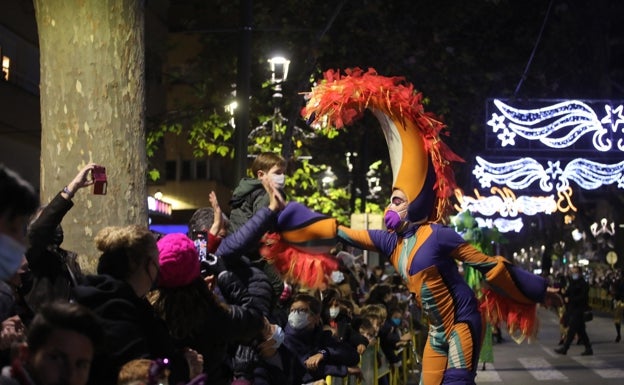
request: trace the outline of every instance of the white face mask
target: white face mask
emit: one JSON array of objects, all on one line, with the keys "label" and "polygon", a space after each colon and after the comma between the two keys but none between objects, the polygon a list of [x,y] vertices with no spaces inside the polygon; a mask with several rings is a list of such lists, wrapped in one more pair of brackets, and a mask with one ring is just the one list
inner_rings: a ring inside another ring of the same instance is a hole
[{"label": "white face mask", "polygon": [[275,341],[272,347],[274,349],[278,349],[282,344],[284,340],[285,336],[283,329],[278,325],[276,325],[275,331],[271,337],[274,341]]},{"label": "white face mask", "polygon": [[339,315],[340,311],[340,307],[330,307],[329,312],[329,314],[330,318],[334,319]]},{"label": "white face mask", "polygon": [[285,175],[283,174],[272,174],[271,176],[272,180],[274,183],[275,188],[279,189],[283,189],[285,185]]},{"label": "white face mask", "polygon": [[343,282],[345,278],[343,273],[340,271],[333,271],[331,274],[331,278],[334,283],[341,283]]},{"label": "white face mask", "polygon": [[4,233],[0,233],[0,280],[6,280],[15,274],[22,263],[24,254],[26,250],[26,246],[25,246],[13,238]]},{"label": "white face mask", "polygon": [[309,324],[308,314],[304,312],[290,312],[289,316],[288,317],[288,322],[291,327],[296,330],[302,330],[306,328]]}]

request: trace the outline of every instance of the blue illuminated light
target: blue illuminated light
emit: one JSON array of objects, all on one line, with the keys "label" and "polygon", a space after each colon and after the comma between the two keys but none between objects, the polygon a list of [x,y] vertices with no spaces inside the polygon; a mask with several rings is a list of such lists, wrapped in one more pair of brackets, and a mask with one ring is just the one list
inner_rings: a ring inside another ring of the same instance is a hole
[{"label": "blue illuminated light", "polygon": [[521,218],[517,218],[512,220],[501,218],[494,218],[496,219],[487,218],[475,217],[478,227],[483,228],[496,228],[499,232],[503,233],[514,232],[518,233],[522,230],[523,226],[523,222]]},{"label": "blue illuminated light", "polygon": [[[614,108],[608,104],[604,104],[606,115],[600,119],[594,110],[587,104],[577,100],[571,100],[558,103],[542,108],[526,109],[514,108],[497,99],[493,101],[498,112],[492,113],[491,118],[487,123],[500,141],[502,147],[512,147],[517,145],[516,136],[532,141],[537,141],[551,148],[558,149],[570,147],[582,137],[593,133],[592,140],[593,149],[603,152],[613,150],[613,141],[608,136],[610,131],[624,136],[624,106],[620,105]],[[617,138],[617,147],[618,151],[624,151],[624,137]]]},{"label": "blue illuminated light", "polygon": [[479,164],[472,170],[482,188],[491,187],[492,183],[508,187],[514,190],[525,189],[535,182],[539,182],[539,186],[542,191],[548,192],[553,190],[560,191],[567,189],[572,181],[584,189],[589,190],[597,189],[602,186],[617,183],[617,187],[624,189],[624,161],[613,164],[601,163],[582,158],[573,159],[562,169],[560,161],[547,161],[547,168],[533,158],[527,157],[500,163],[489,162],[481,157],[477,156],[475,161]]}]

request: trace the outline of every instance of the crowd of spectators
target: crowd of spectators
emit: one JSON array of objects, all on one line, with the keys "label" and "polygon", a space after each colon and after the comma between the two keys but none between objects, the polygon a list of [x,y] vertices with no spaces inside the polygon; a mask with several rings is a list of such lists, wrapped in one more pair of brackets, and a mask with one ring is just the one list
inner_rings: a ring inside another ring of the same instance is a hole
[{"label": "crowd of spectators", "polygon": [[[229,227],[212,193],[210,208],[202,208],[191,222],[188,234],[158,234],[141,225],[105,227],[94,238],[94,247],[99,253],[97,272],[83,272],[77,262],[76,254],[63,248],[62,218],[72,208],[74,195],[93,183],[91,173],[96,164],[86,165],[48,204],[36,210],[34,190],[16,174],[2,169],[2,191],[24,205],[3,206],[1,214],[7,225],[0,229],[4,241],[1,246],[6,273],[0,284],[0,315],[2,322],[0,341],[0,363],[3,368],[0,384],[76,385],[93,384],[299,384],[320,383],[328,376],[362,375],[358,365],[365,349],[378,343],[381,349],[380,357],[392,366],[401,366],[401,356],[396,353],[413,342],[413,330],[419,331],[419,318],[411,297],[389,264],[369,268],[348,251],[337,252],[338,268],[318,287],[305,287],[295,282],[276,281],[276,275],[252,252],[285,204],[271,172],[258,178],[268,200],[235,229]],[[21,208],[19,212],[8,212],[11,207]]]}]

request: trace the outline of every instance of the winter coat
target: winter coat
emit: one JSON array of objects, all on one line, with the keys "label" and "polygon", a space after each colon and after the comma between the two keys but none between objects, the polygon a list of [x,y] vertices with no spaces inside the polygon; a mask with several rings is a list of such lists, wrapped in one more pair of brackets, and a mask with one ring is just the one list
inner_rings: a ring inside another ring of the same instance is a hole
[{"label": "winter coat", "polygon": [[106,345],[103,350],[96,352],[91,368],[89,384],[94,385],[108,385],[117,383],[117,376],[121,367],[126,363],[134,359],[141,358],[155,359],[160,358],[169,358],[171,365],[170,383],[175,384],[181,381],[188,381],[188,366],[181,352],[176,349],[167,327],[163,320],[158,317],[150,304],[146,299],[138,297],[132,288],[127,282],[119,280],[107,275],[90,275],[85,277],[84,284],[76,286],[74,290],[75,301],[89,308],[97,314],[101,320],[105,335]]},{"label": "winter coat", "polygon": [[[268,208],[268,202],[267,206],[261,207],[236,231],[224,238],[218,248],[215,255],[222,257],[229,270],[235,269],[242,256],[254,259],[248,255],[251,253],[257,254],[261,239],[267,231],[271,231],[274,227],[277,219],[277,214]],[[283,290],[283,280],[274,267],[262,259],[253,263],[253,265],[264,272],[269,281],[271,291],[269,294],[269,307],[274,308],[280,295]]]},{"label": "winter coat", "polygon": [[[32,279],[32,286],[25,295],[28,304],[32,310],[36,312],[42,304],[56,300],[69,301],[71,293],[71,288],[79,282],[83,276],[75,253],[65,250],[60,247],[63,235],[60,226],[62,219],[73,206],[73,202],[64,198],[59,192],[53,199],[41,212],[39,216],[30,226],[28,230],[29,248],[25,251]],[[25,286],[30,285],[26,281]]]},{"label": "winter coat", "polygon": [[218,286],[222,295],[228,304],[227,308],[216,305],[210,312],[210,319],[205,328],[175,342],[180,347],[187,346],[197,351],[203,355],[204,363],[204,373],[206,373],[206,384],[213,385],[224,385],[230,382],[233,374],[229,364],[228,353],[229,349],[239,343],[248,343],[260,335],[264,325],[263,312],[268,311],[268,297],[270,293],[270,285],[262,272],[256,269],[251,269],[254,270],[240,275],[230,271],[223,271],[218,278]]},{"label": "winter coat", "polygon": [[260,335],[264,325],[264,316],[269,315],[272,292],[270,284],[265,274],[260,270],[251,266],[248,260],[242,256],[243,250],[251,244],[257,244],[261,237],[276,220],[276,214],[267,207],[260,209],[239,231],[224,237],[215,254],[220,261],[211,267],[211,273],[217,275],[217,284],[220,293],[227,304],[227,309],[215,303],[214,308],[205,310],[210,314],[210,321],[203,330],[194,332],[188,336],[176,341],[177,345],[191,347],[203,355],[207,384],[214,385],[228,384],[232,378],[232,371],[229,366],[228,351],[234,346],[240,343],[249,343]]},{"label": "winter coat", "polygon": [[589,309],[589,286],[585,280],[580,276],[577,280],[571,279],[568,286],[563,294],[566,299],[567,297],[566,308],[566,316],[575,316],[583,313],[584,311]]},{"label": "winter coat", "polygon": [[[328,376],[346,377],[348,367],[355,366],[359,363],[359,356],[356,349],[347,343],[338,341],[333,337],[331,331],[325,331],[320,325],[312,329],[296,330],[288,324],[285,328],[285,339],[278,351],[281,356],[283,371],[287,377],[287,384],[302,384],[324,379]],[[321,362],[317,370],[309,372],[304,365],[305,360],[321,351],[326,351],[326,356]]]},{"label": "winter coat", "polygon": [[378,333],[380,344],[380,348],[389,362],[394,364],[400,361],[400,357],[396,354],[397,344],[400,340],[400,335],[398,334],[396,326],[392,322],[391,320],[387,319],[381,327]]},{"label": "winter coat", "polygon": [[336,336],[339,341],[347,342],[352,346],[357,348],[358,345],[368,346],[369,342],[367,338],[361,335],[358,331],[353,328],[352,323],[352,319],[346,315],[341,312],[335,320],[333,320],[336,326]]},{"label": "winter coat", "polygon": [[231,210],[229,218],[229,233],[233,233],[240,228],[262,207],[268,207],[269,203],[269,197],[260,180],[255,178],[242,178],[234,191],[231,199],[229,203]]}]

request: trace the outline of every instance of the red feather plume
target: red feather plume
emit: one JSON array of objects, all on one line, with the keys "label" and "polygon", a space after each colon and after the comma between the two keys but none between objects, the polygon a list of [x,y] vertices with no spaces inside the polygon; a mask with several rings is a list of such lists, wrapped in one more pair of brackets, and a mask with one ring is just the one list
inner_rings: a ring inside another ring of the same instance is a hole
[{"label": "red feather plume", "polygon": [[334,271],[338,269],[338,261],[330,255],[322,254],[310,254],[296,248],[282,241],[280,235],[276,233],[267,233],[262,240],[263,245],[260,249],[260,253],[264,259],[273,264],[281,275],[289,281],[298,283],[308,288],[315,289],[322,287],[327,281],[327,277]]}]

